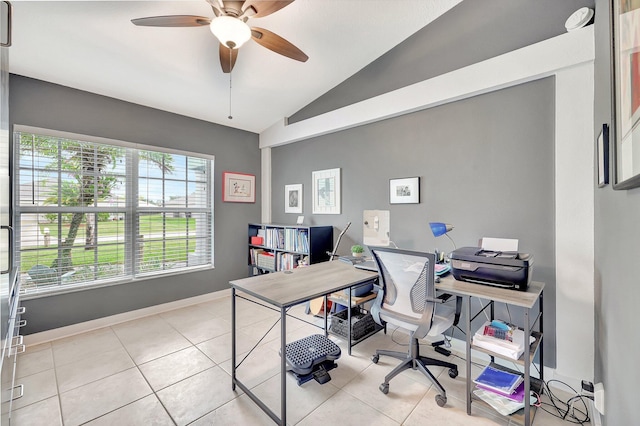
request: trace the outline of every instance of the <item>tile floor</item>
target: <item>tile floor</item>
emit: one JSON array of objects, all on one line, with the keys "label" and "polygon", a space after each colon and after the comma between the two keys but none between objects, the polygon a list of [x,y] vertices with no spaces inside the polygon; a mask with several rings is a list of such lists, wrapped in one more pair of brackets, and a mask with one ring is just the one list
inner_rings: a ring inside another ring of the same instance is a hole
[{"label": "tile floor", "polygon": [[[275,424],[243,392],[231,390],[230,369],[231,365],[230,298],[224,298],[168,312],[31,347],[18,358],[17,381],[25,386],[25,395],[14,402],[11,426],[96,425],[269,425]],[[371,356],[377,348],[405,350],[397,341],[407,340],[403,333],[379,333],[353,347],[353,356],[348,356],[345,342],[331,337],[342,347],[342,356],[338,361],[338,368],[329,372],[333,380],[323,385],[311,381],[300,386],[288,375],[287,389],[288,425],[326,425],[336,421],[343,425],[483,425],[510,425],[510,419],[501,417],[477,404],[472,404],[472,416],[466,415],[464,359],[455,358],[460,374],[455,380],[448,377],[447,370],[438,367],[431,369],[447,390],[448,402],[444,407],[437,406],[430,382],[417,371],[408,370],[392,380],[386,396],[377,389],[385,375],[397,364],[397,360],[382,356],[378,364],[371,363]],[[238,300],[238,353],[246,352],[268,333],[238,370],[238,377],[277,413],[280,407],[279,348],[279,324],[269,330],[279,317],[278,313],[246,301]],[[290,317],[287,321],[288,342],[319,331],[316,327]],[[539,409],[534,424],[548,426],[565,423]],[[290,313],[297,317],[312,320],[301,307],[294,307]],[[440,356],[426,348],[427,355]]]}]

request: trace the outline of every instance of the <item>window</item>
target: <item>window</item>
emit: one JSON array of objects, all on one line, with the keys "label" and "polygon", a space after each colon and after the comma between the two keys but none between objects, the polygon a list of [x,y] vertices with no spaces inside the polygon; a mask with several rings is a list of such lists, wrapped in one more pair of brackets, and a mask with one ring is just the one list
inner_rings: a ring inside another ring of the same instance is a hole
[{"label": "window", "polygon": [[14,181],[14,208],[16,231],[16,254],[22,287],[28,293],[51,292],[84,286],[101,285],[169,272],[178,272],[201,267],[212,267],[213,204],[212,187],[213,158],[176,151],[160,151],[154,148],[98,139],[16,127],[14,138],[16,173]]}]

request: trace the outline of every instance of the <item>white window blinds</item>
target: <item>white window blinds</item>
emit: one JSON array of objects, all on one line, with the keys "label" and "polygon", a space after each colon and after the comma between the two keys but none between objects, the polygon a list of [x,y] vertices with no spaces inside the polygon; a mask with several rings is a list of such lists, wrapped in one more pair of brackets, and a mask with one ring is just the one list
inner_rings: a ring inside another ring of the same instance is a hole
[{"label": "white window blinds", "polygon": [[14,211],[17,228],[16,249],[18,266],[23,287],[28,292],[54,291],[74,287],[125,281],[137,277],[212,265],[212,219],[213,215],[212,184],[213,160],[187,153],[165,152],[144,148],[24,132],[15,132],[14,139],[18,179],[14,179]]}]

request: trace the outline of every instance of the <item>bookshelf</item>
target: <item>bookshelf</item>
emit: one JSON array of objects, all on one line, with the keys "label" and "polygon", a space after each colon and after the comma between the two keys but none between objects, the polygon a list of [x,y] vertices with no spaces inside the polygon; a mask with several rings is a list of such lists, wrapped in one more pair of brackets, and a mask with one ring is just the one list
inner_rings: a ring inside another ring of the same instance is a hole
[{"label": "bookshelf", "polygon": [[278,271],[292,269],[298,265],[298,261],[303,261],[307,259],[309,265],[329,260],[329,254],[333,248],[333,226],[310,226],[249,223],[248,228],[248,264],[249,276]]}]

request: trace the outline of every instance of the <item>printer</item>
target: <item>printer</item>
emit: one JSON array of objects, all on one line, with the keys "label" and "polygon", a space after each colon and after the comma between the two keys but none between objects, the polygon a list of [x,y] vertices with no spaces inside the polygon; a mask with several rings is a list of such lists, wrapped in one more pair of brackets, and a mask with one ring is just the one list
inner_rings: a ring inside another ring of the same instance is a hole
[{"label": "printer", "polygon": [[462,247],[451,252],[450,257],[452,274],[458,280],[518,290],[526,291],[531,280],[533,261],[533,256],[525,253],[486,250],[479,247]]}]

